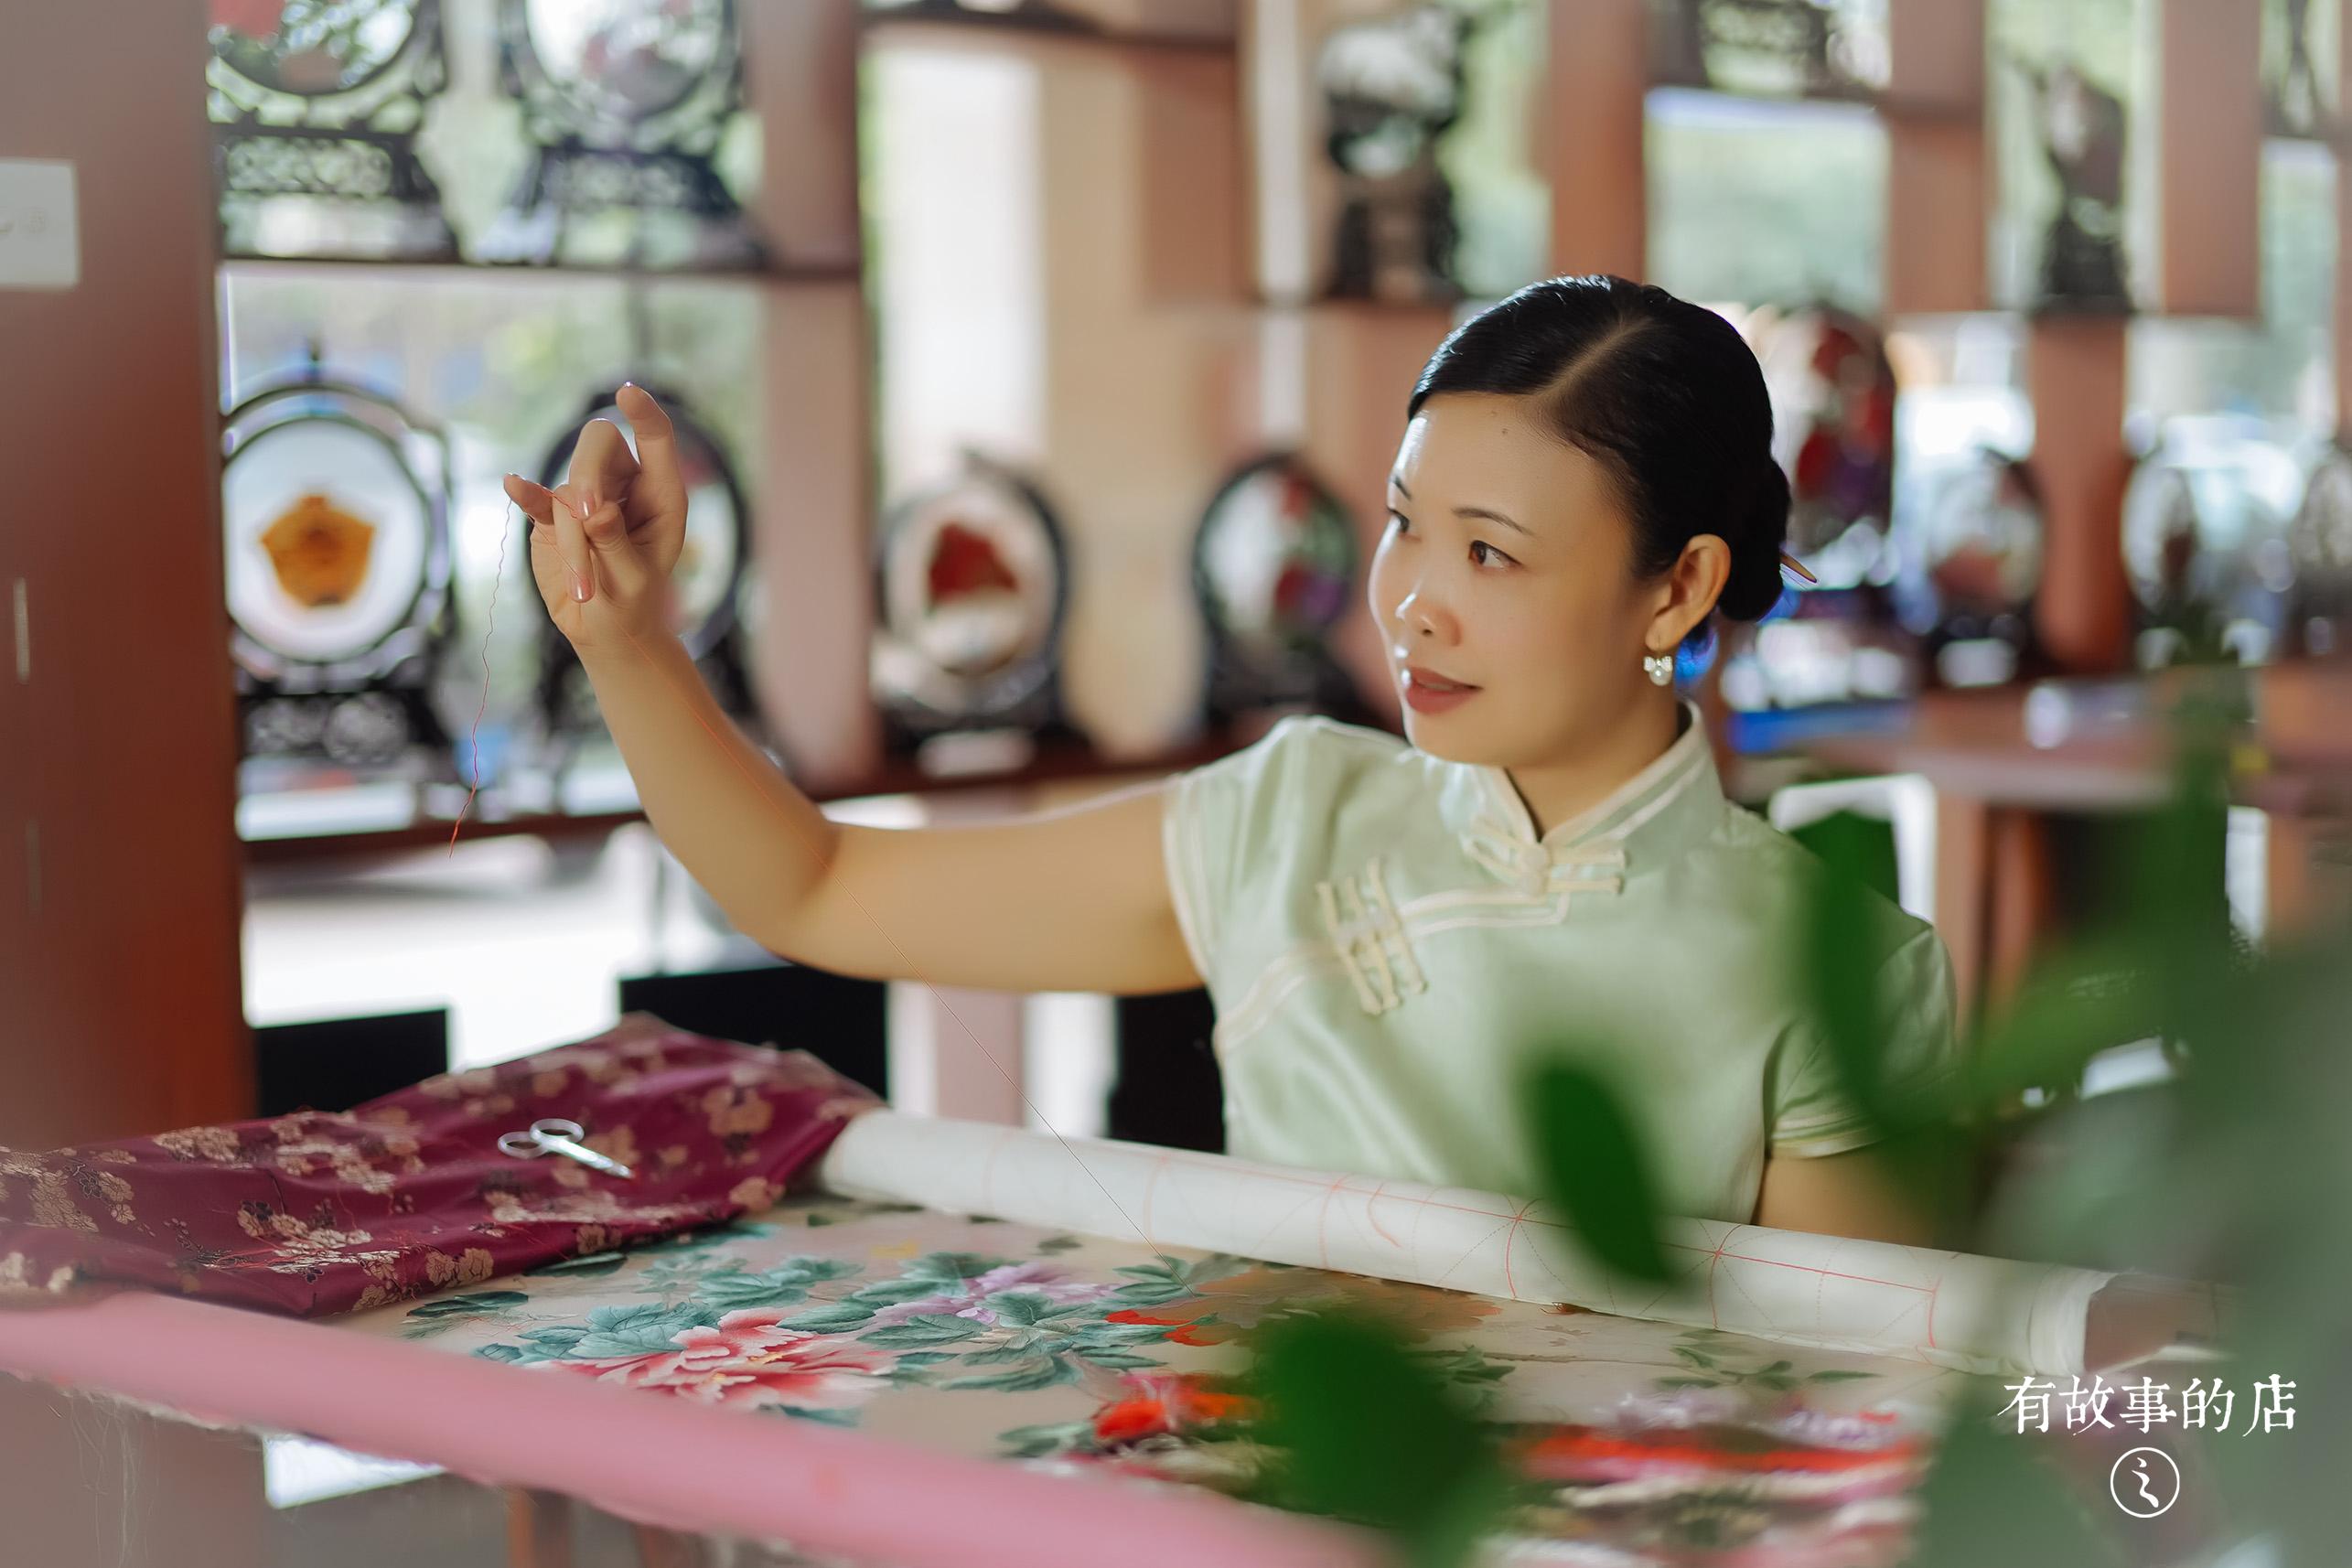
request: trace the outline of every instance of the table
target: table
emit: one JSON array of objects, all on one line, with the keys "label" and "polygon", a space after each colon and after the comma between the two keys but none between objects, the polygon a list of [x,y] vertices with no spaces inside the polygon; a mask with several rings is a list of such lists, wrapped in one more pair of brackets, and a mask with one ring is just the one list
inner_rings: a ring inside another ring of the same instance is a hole
[{"label": "table", "polygon": [[1758,1546],[1802,1543],[1852,1563],[1899,1562],[1936,1424],[1970,1376],[1907,1359],[1792,1348],[1738,1335],[1052,1232],[1011,1222],[812,1195],[786,1201],[757,1219],[645,1248],[566,1262],[326,1323],[296,1323],[177,1299],[130,1294],[60,1313],[0,1315],[0,1365],[229,1423],[293,1431],[366,1452],[438,1464],[488,1484],[575,1496],[649,1525],[903,1564],[1376,1562],[1355,1530],[1227,1499],[1258,1475],[1267,1456],[1232,1421],[1242,1334],[1267,1317],[1342,1299],[1371,1303],[1412,1327],[1434,1366],[1523,1444],[1520,1537],[1505,1557],[1546,1562],[1669,1562],[1675,1532],[1719,1531],[1733,1497],[1740,1531]]}]

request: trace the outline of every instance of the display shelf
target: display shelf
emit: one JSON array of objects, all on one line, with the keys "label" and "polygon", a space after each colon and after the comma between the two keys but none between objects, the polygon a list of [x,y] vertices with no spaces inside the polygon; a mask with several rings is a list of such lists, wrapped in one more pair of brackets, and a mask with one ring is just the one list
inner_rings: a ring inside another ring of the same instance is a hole
[{"label": "display shelf", "polygon": [[1120,52],[1140,56],[1177,55],[1233,58],[1237,41],[1231,34],[1174,32],[1113,27],[1091,23],[1087,18],[1015,11],[996,13],[929,6],[901,6],[862,10],[858,22],[865,38],[973,45],[1064,48]]},{"label": "display shelf", "polygon": [[226,274],[289,274],[310,271],[336,276],[352,277],[372,273],[394,276],[542,281],[567,279],[742,286],[767,285],[838,286],[863,283],[862,263],[826,266],[773,265],[763,267],[686,267],[666,268],[350,257],[275,257],[232,255],[221,257],[217,265]]},{"label": "display shelf", "polygon": [[[2110,679],[2061,679],[1979,692],[1928,693],[1895,714],[1877,714],[1872,724],[1797,738],[1790,749],[1819,766],[1849,774],[1921,773],[1945,790],[1996,806],[2062,812],[2137,810],[2164,800],[2173,785],[2173,745],[2164,715],[2190,676],[2209,671],[2175,671]],[[2233,778],[2233,796],[2244,803],[2271,806],[2336,797],[2347,757],[2342,750],[2313,746],[2308,725],[2281,722],[2268,712],[2265,692],[2292,689],[2298,716],[2352,705],[2352,665],[2293,662],[2237,671],[2254,701],[2257,716],[2241,738],[2261,764]]]},{"label": "display shelf", "polygon": [[[450,843],[458,840],[512,834],[568,838],[600,835],[644,818],[628,771],[616,759],[582,764],[569,769],[560,784],[543,773],[520,772],[510,779],[485,786],[466,807],[467,787],[444,781],[350,780],[256,794],[239,802],[239,829],[247,865],[273,865],[317,857],[398,853]],[[897,759],[859,779],[829,786],[802,787],[819,803],[984,789],[1018,790],[1031,786],[1159,776],[1209,762],[1248,745],[1256,734],[1230,728],[1208,731],[1193,741],[1148,757],[1108,758],[1082,743],[1045,744],[1020,768],[943,775]]]}]

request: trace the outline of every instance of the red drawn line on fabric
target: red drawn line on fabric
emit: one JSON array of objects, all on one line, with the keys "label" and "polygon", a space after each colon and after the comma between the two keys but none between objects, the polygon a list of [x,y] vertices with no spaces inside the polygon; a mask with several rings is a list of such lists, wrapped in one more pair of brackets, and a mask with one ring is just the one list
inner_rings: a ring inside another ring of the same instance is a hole
[{"label": "red drawn line on fabric", "polygon": [[1253,1245],[1262,1248],[1267,1248],[1274,1238],[1315,1200],[1312,1193],[1301,1198],[1294,1208],[1273,1221],[1263,1231],[1260,1232]]},{"label": "red drawn line on fabric", "polygon": [[[1514,1217],[1509,1212],[1466,1205],[1442,1202],[1434,1198],[1415,1198],[1392,1194],[1390,1200],[1412,1204],[1417,1209],[1434,1209],[1491,1219],[1507,1223]],[[1249,1173],[1253,1180],[1294,1185],[1320,1190],[1323,1184],[1313,1176],[1300,1176],[1252,1165]],[[1230,1165],[1180,1155],[1169,1155],[1169,1164],[1216,1172],[1230,1171]],[[1525,1224],[1563,1231],[1573,1230],[1565,1221],[1530,1217]],[[1666,1247],[1702,1254],[1706,1249],[1697,1244],[1669,1241],[1660,1243]]]},{"label": "red drawn line on fabric", "polygon": [[1510,1227],[1509,1217],[1504,1217],[1505,1223],[1496,1227],[1462,1253],[1452,1265],[1432,1283],[1440,1284],[1471,1258],[1485,1248],[1496,1236]]},{"label": "red drawn line on fabric", "polygon": [[1318,1216],[1317,1228],[1321,1265],[1327,1269],[1330,1265],[1328,1230],[1330,1205],[1333,1199],[1349,1178],[1344,1174],[1334,1179],[1326,1191],[1323,1207]]},{"label": "red drawn line on fabric", "polygon": [[1867,1337],[1877,1344],[1892,1340],[1894,1327],[1911,1315],[1915,1308],[1907,1308],[1898,1312]]},{"label": "red drawn line on fabric", "polygon": [[[1381,1225],[1378,1214],[1378,1203],[1387,1184],[1384,1177],[1365,1194],[1355,1238],[1369,1251],[1384,1251],[1391,1255],[1402,1250],[1402,1243]],[[1358,1189],[1349,1187],[1347,1190],[1353,1197]],[[1371,1238],[1378,1238],[1377,1247]]]},{"label": "red drawn line on fabric", "polygon": [[1513,1268],[1513,1249],[1520,1223],[1534,1200],[1522,1201],[1521,1208],[1512,1218],[1509,1231],[1506,1236],[1503,1261],[1507,1289],[1515,1300],[1519,1296]]},{"label": "red drawn line on fabric", "polygon": [[[1724,1277],[1725,1282],[1742,1295],[1759,1321],[1769,1322],[1770,1315],[1741,1284],[1736,1272]],[[1816,1325],[1818,1329],[1820,1320],[1817,1309]]]},{"label": "red drawn line on fabric", "polygon": [[1742,1254],[1726,1254],[1734,1261],[1750,1262],[1800,1272],[1809,1272],[1828,1276],[1917,1292],[1932,1295],[1935,1286],[1892,1281],[1843,1273],[1820,1267]]}]

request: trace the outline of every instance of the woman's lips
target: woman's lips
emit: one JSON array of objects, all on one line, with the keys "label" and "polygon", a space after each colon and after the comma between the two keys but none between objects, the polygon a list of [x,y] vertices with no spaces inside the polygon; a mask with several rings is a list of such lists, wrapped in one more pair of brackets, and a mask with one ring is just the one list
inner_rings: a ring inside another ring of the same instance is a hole
[{"label": "woman's lips", "polygon": [[1403,700],[1416,712],[1431,714],[1447,711],[1467,701],[1481,689],[1476,686],[1446,682],[1430,674],[1409,668],[1403,673]]}]

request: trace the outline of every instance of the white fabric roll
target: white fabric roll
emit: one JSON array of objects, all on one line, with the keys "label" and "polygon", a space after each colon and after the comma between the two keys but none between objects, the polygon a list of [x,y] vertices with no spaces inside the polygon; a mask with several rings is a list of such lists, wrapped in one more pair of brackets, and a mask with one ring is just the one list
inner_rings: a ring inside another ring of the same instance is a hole
[{"label": "white fabric roll", "polygon": [[1667,1219],[1661,1236],[1678,1279],[1667,1289],[1627,1283],[1590,1257],[1548,1206],[1481,1192],[1309,1170],[1132,1144],[1058,1137],[1018,1128],[874,1111],[854,1120],[820,1165],[819,1185],[838,1196],[901,1202],[1100,1236],[1338,1271],[1478,1294],[1751,1334],[1811,1346],[1897,1355],[1974,1373],[2060,1376],[2082,1372],[2088,1304],[2111,1273],[1692,1219]]}]

